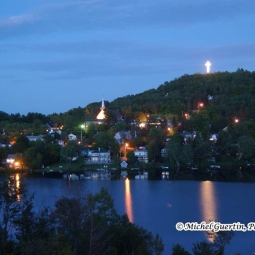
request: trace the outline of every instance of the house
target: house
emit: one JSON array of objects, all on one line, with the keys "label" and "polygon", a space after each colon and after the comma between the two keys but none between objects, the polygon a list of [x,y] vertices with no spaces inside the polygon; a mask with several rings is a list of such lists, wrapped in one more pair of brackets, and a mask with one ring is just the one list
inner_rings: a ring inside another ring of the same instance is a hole
[{"label": "house", "polygon": [[68,140],[71,141],[77,140],[77,136],[73,134],[69,134],[68,136]]},{"label": "house", "polygon": [[140,162],[144,163],[148,163],[148,154],[146,149],[144,148],[140,148],[134,151],[135,158],[136,157],[138,160]]},{"label": "house", "polygon": [[1,148],[5,148],[9,147],[10,149],[11,145],[11,144],[4,141],[2,142],[0,142],[0,146]]},{"label": "house", "polygon": [[111,161],[110,152],[109,150],[104,150],[100,148],[96,149],[98,150],[94,150],[91,152],[90,159],[90,163],[101,164],[99,163],[104,163],[108,164]]},{"label": "house", "polygon": [[48,133],[50,134],[59,133],[57,134],[61,135],[61,132],[63,128],[63,126],[59,126],[55,123],[56,124],[51,123],[47,123],[46,126]]},{"label": "house", "polygon": [[194,130],[191,134],[191,132],[184,131],[180,134],[183,136],[185,143],[189,140],[193,140],[196,136],[196,132]]},{"label": "house", "polygon": [[218,134],[211,134],[210,137],[210,141],[214,142],[215,144],[217,142],[217,138]]},{"label": "house", "polygon": [[22,156],[22,154],[8,154],[6,159],[3,160],[2,163],[3,164],[10,168],[20,168],[21,164],[22,164],[21,160]]},{"label": "house", "polygon": [[121,168],[127,168],[128,164],[126,161],[122,161],[120,165],[121,165]]},{"label": "house", "polygon": [[42,142],[44,139],[43,140],[43,136],[35,136],[31,135],[33,136],[26,136],[30,142],[33,141],[41,140]]},{"label": "house", "polygon": [[87,157],[91,157],[91,155],[94,150],[88,149],[84,150],[81,151],[81,156]]},{"label": "house", "polygon": [[64,141],[61,140],[57,140],[58,145],[62,146],[63,148],[64,144]]},{"label": "house", "polygon": [[121,132],[117,132],[114,137],[116,141],[120,144],[123,143],[124,140],[131,140],[131,135],[130,131],[119,131]]},{"label": "house", "polygon": [[161,157],[164,158],[166,157],[168,153],[168,149],[167,148],[163,148],[162,150],[161,148]]}]

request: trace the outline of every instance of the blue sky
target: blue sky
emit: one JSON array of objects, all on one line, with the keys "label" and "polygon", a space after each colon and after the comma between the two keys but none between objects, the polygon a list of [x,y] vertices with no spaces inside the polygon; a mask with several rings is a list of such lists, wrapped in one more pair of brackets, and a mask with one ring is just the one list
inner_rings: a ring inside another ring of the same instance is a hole
[{"label": "blue sky", "polygon": [[92,102],[99,102],[103,98],[110,101],[123,96],[140,93],[149,89],[156,88],[161,84],[179,77],[184,74],[205,73],[205,61],[210,60],[212,64],[211,71],[236,71],[237,67],[255,72],[255,0],[249,0],[117,0],[4,0],[0,0],[0,111],[25,114],[29,112],[39,112],[45,114],[64,112],[77,107],[83,107]]}]

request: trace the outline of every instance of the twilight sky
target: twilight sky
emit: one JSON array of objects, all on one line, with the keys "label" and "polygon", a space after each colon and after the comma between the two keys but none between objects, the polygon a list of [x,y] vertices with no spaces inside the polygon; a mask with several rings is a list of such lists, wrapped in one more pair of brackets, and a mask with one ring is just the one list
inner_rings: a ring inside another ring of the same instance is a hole
[{"label": "twilight sky", "polygon": [[118,97],[139,93],[149,89],[156,88],[161,84],[179,77],[184,74],[205,73],[205,61],[210,60],[212,64],[211,71],[236,71],[237,67],[255,72],[255,0],[249,0],[80,0],[0,0],[0,111],[25,114],[29,112],[37,112],[45,114],[64,112],[77,107],[84,107],[89,103],[101,101],[102,97],[106,100],[111,101]]}]

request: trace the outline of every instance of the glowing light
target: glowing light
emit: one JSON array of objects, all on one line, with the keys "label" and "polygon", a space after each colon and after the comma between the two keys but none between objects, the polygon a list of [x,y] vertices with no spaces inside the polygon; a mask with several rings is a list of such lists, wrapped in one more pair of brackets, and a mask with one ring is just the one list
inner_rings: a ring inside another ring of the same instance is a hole
[{"label": "glowing light", "polygon": [[145,128],[146,127],[146,123],[142,122],[144,123],[140,123],[139,126],[141,128]]},{"label": "glowing light", "polygon": [[126,210],[129,220],[129,221],[133,223],[133,217],[132,202],[132,198],[130,190],[130,182],[128,178],[125,181],[125,204]]},{"label": "glowing light", "polygon": [[198,103],[198,110],[199,110],[204,107],[204,104],[202,103]]},{"label": "glowing light", "polygon": [[205,64],[206,68],[206,72],[209,73],[210,73],[210,68],[211,64],[208,60]]},{"label": "glowing light", "polygon": [[97,119],[101,120],[106,118],[104,111],[105,110],[101,110],[99,114],[97,115]]},{"label": "glowing light", "polygon": [[105,110],[104,100],[102,98],[102,104],[100,109],[100,113],[98,114],[96,118],[100,120],[106,119]]}]

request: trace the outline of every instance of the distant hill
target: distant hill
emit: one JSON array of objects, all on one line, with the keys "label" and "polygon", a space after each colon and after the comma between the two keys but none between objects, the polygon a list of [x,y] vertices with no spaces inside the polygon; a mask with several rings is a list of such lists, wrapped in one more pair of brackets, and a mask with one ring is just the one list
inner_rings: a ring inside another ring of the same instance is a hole
[{"label": "distant hill", "polygon": [[204,74],[184,75],[179,78],[161,85],[156,89],[152,89],[136,95],[129,95],[124,97],[118,98],[107,104],[108,109],[119,109],[125,118],[129,115],[138,111],[144,112],[148,114],[169,114],[182,115],[185,111],[190,113],[198,108],[198,105],[201,101],[211,114],[226,118],[233,118],[233,116],[244,119],[255,118],[255,72],[246,71],[242,69],[239,69],[235,72],[220,72],[208,74]]},{"label": "distant hill", "polygon": [[[111,102],[105,102],[106,109],[109,121],[116,120],[116,116],[121,114],[124,120],[129,121],[135,119],[144,119],[148,115],[155,117],[159,116],[171,120],[175,119],[176,123],[184,121],[185,114],[188,113],[191,117],[189,122],[185,128],[190,130],[200,122],[210,125],[210,131],[215,132],[225,127],[236,118],[244,122],[255,120],[255,72],[246,71],[239,68],[236,72],[219,72],[208,74],[201,74],[185,75],[172,81],[162,84],[156,89],[151,89],[135,95],[129,95],[116,99]],[[34,133],[39,133],[39,126],[42,130],[44,125],[48,122],[64,125],[66,129],[73,130],[74,128],[78,129],[85,119],[90,119],[95,118],[99,111],[102,102],[93,102],[84,108],[80,107],[72,109],[64,113],[58,114],[55,113],[47,116],[39,113],[28,113],[26,116],[18,114],[8,114],[4,112],[0,112],[0,129],[11,130],[23,130],[28,129],[27,125],[9,128],[7,123],[22,123],[33,124]],[[191,113],[198,112],[199,103],[203,103],[202,109],[199,109],[202,114],[200,119]],[[248,125],[255,125],[251,123]]]}]

